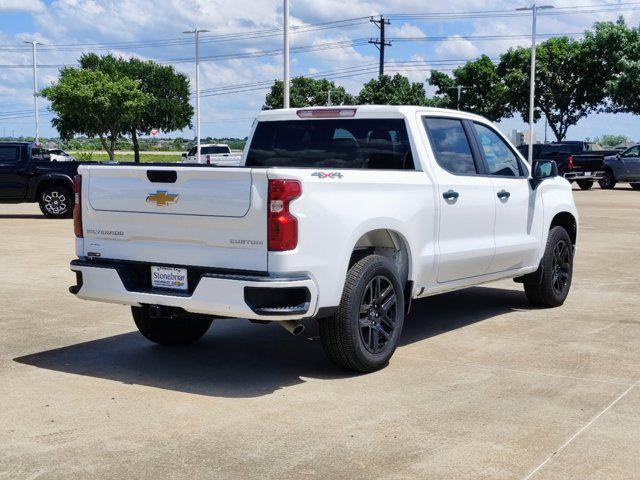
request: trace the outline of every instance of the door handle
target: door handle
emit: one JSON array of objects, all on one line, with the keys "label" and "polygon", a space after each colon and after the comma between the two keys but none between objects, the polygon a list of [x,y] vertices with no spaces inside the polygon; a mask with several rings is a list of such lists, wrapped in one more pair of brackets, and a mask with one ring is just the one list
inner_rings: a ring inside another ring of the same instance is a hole
[{"label": "door handle", "polygon": [[497,193],[498,198],[503,199],[508,199],[510,196],[510,192],[506,191],[507,190],[503,190]]},{"label": "door handle", "polygon": [[459,197],[459,193],[455,191],[451,190],[448,191],[443,193],[443,197],[445,200],[449,200],[456,199]]}]

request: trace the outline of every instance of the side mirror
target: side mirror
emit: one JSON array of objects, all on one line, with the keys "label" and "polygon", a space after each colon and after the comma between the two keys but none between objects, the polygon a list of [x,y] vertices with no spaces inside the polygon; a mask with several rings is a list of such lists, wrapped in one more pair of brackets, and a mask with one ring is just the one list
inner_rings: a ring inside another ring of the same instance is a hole
[{"label": "side mirror", "polygon": [[187,157],[187,153],[182,153],[181,156],[182,158],[186,159]]},{"label": "side mirror", "polygon": [[551,160],[538,160],[533,163],[532,176],[531,181],[531,185],[534,190],[537,186],[545,180],[550,178],[554,178],[558,176],[558,168],[556,162]]}]

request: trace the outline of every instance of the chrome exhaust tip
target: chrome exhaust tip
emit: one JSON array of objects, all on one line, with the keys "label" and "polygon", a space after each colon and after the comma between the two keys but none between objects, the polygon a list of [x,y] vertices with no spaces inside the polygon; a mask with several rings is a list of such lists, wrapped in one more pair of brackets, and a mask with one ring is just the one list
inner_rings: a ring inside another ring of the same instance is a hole
[{"label": "chrome exhaust tip", "polygon": [[295,336],[300,335],[305,331],[305,326],[301,322],[294,320],[287,320],[283,321],[276,321],[279,325],[290,333]]}]

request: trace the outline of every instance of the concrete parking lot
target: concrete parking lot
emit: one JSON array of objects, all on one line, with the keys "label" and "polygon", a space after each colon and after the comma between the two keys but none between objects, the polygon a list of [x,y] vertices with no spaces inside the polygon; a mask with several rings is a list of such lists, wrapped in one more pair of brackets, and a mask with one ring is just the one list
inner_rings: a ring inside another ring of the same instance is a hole
[{"label": "concrete parking lot", "polygon": [[401,345],[387,369],[361,377],[334,369],[325,359],[312,321],[305,337],[293,337],[275,325],[252,325],[245,321],[219,320],[201,342],[188,349],[166,349],[148,343],[136,332],[127,307],[79,301],[66,291],[74,279],[67,266],[73,255],[72,221],[46,220],[33,205],[0,206],[0,254],[2,286],[0,293],[0,479],[67,478],[452,478],[640,479],[640,193],[623,187],[612,191],[574,191],[582,223],[572,291],[564,307],[552,310],[531,310],[519,285],[506,281],[416,302],[405,326]]}]

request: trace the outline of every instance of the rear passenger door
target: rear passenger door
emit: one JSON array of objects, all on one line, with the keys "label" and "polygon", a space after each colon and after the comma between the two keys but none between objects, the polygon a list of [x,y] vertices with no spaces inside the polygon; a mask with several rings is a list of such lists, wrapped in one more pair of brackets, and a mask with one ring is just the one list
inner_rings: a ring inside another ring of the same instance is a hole
[{"label": "rear passenger door", "polygon": [[496,206],[495,233],[495,254],[487,273],[495,273],[523,268],[534,264],[540,243],[538,226],[533,223],[542,217],[534,215],[535,199],[536,192],[532,190],[528,180],[528,171],[514,151],[496,130],[486,124],[472,123],[484,165],[484,169],[493,184],[493,200]]},{"label": "rear passenger door", "polygon": [[482,175],[481,159],[475,142],[472,127],[468,122],[453,118],[425,116],[423,120],[434,157],[433,168],[438,185],[439,217],[438,245],[439,249],[437,279],[437,283],[445,283],[485,275],[493,259],[495,247],[494,242],[494,227],[496,208],[493,185],[490,178]]}]

